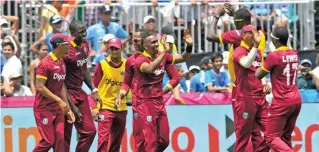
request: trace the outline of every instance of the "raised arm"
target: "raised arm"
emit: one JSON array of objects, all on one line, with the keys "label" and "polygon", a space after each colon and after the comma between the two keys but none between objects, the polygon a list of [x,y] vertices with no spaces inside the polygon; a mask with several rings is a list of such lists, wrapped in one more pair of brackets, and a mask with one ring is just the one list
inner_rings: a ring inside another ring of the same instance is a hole
[{"label": "raised arm", "polygon": [[255,59],[257,54],[259,44],[261,40],[259,35],[257,31],[255,30],[253,30],[254,38],[254,45],[252,49],[250,51],[247,56],[243,56],[241,59],[240,57],[239,64],[242,66],[246,68],[249,68],[251,66]]},{"label": "raised arm", "polygon": [[153,71],[157,69],[157,67],[158,69],[163,60],[166,54],[166,52],[164,52],[160,54],[155,60],[150,63],[144,62],[140,67],[140,71],[144,73],[153,73]]},{"label": "raised arm", "polygon": [[184,29],[184,36],[183,38],[185,43],[187,44],[186,51],[184,51],[181,55],[175,56],[174,64],[175,64],[179,63],[184,62],[188,59],[190,58],[192,52],[193,46],[193,41],[191,37],[190,33],[188,29]]},{"label": "raised arm", "polygon": [[219,36],[217,32],[217,24],[220,16],[221,17],[225,12],[225,10],[223,5],[218,5],[216,9],[215,16],[213,18],[212,23],[211,21],[208,25],[208,33],[206,37],[207,40],[211,42],[212,42],[223,43],[221,42],[220,41]]}]

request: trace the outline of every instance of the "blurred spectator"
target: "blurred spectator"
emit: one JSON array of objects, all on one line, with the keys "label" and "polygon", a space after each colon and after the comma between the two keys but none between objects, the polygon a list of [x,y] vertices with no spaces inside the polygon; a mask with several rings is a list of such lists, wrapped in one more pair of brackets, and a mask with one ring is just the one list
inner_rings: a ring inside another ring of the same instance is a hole
[{"label": "blurred spectator", "polygon": [[183,79],[179,82],[183,84],[184,82],[185,81],[187,92],[190,92],[191,85],[191,81],[194,76],[200,72],[200,67],[195,65],[191,65],[193,66],[190,66],[189,71],[186,76],[186,81]]},{"label": "blurred spectator", "polygon": [[225,72],[229,75],[228,68],[228,63],[229,51],[225,51],[221,54],[223,55],[223,59],[222,63],[223,65],[220,71],[224,71]]},{"label": "blurred spectator", "polygon": [[301,74],[298,78],[298,88],[301,89],[316,89],[316,87],[313,77],[314,72],[313,74],[311,71],[312,62],[308,59],[305,59],[300,62],[301,66]]},{"label": "blurred spectator", "polygon": [[205,86],[205,73],[207,70],[211,70],[213,65],[212,66],[212,62],[209,56],[205,56],[201,61],[201,70],[191,78],[190,87],[190,92],[207,92],[207,90]]},{"label": "blurred spectator", "polygon": [[22,64],[20,60],[20,58],[19,60],[15,54],[14,56],[14,46],[12,42],[5,42],[2,44],[3,52],[3,53],[6,59],[6,62],[4,66],[3,67],[2,75],[4,78],[5,82],[9,83],[9,77],[12,71],[12,69],[16,70],[21,73],[22,73]]},{"label": "blurred spectator", "polygon": [[[21,52],[22,50],[21,45],[16,36],[6,35],[3,39],[2,43],[9,42],[13,43],[15,50],[14,48],[14,53],[18,58],[20,57],[22,52]],[[0,50],[2,51],[2,46]]]},{"label": "blurred spectator", "polygon": [[13,96],[31,96],[33,95],[29,87],[22,85],[22,80],[23,78],[20,72],[16,70],[15,70],[11,72],[9,76],[10,83],[10,87],[14,88],[13,89]]},{"label": "blurred spectator", "polygon": [[156,34],[156,20],[154,16],[148,15],[149,16],[145,16],[143,20],[144,27],[147,31],[148,32],[151,34]]},{"label": "blurred spectator", "polygon": [[4,77],[2,76],[1,75],[0,82],[0,91],[1,97],[9,97],[13,95],[13,90],[9,85],[9,84],[4,81]]},{"label": "blurred spectator", "polygon": [[211,60],[212,60],[213,66],[211,70],[206,71],[205,76],[205,85],[208,91],[211,92],[231,92],[230,83],[231,83],[230,80],[229,76],[226,72],[222,71],[221,72],[223,57],[221,53],[215,52],[217,53],[214,53]]},{"label": "blurred spectator", "polygon": [[100,55],[96,56],[93,61],[92,64],[94,65],[98,64],[101,60],[106,59],[108,54],[107,51],[108,53],[108,42],[111,38],[112,39],[116,37],[112,34],[107,34],[103,37],[103,41],[104,47],[100,52]]},{"label": "blurred spectator", "polygon": [[101,21],[98,23],[89,27],[87,30],[87,39],[89,43],[90,50],[94,51],[90,51],[90,56],[95,56],[99,55],[101,50],[104,46],[103,45],[103,39],[104,35],[108,34],[112,34],[116,37],[121,39],[122,40],[122,44],[124,44],[129,41],[129,36],[127,32],[118,24],[113,22],[109,22],[111,21],[111,15],[112,11],[110,6],[109,5],[105,5],[98,8],[99,10],[99,17]]},{"label": "blurred spectator", "polygon": [[62,28],[61,30],[62,24],[62,20],[61,16],[57,15],[53,15],[50,19],[49,21],[50,25],[52,28],[52,32],[50,32],[41,38],[31,46],[29,50],[32,52],[37,52],[37,46],[41,43],[45,42],[48,47],[48,52],[51,52],[53,49],[53,47],[50,41],[50,39],[53,35],[57,33],[61,33],[65,35],[69,35],[68,34],[67,32],[63,32]]},{"label": "blurred spectator", "polygon": [[[161,32],[161,34],[164,34],[168,35],[173,36],[174,39],[174,43],[171,45],[173,45],[172,48],[172,52],[177,54],[178,52],[175,42],[176,36],[174,32],[172,27],[167,26],[163,26],[165,27],[162,27]],[[160,43],[160,40],[159,42],[159,49],[160,51],[164,51],[164,48],[163,44]],[[187,74],[187,71],[186,72]]]},{"label": "blurred spectator", "polygon": [[43,11],[42,9],[41,18],[42,16],[40,27],[39,25],[38,34],[39,38],[46,35],[48,33],[52,32],[53,29],[52,28],[49,23],[50,18],[54,15],[59,15],[59,11],[63,10],[62,9],[63,1],[59,0],[51,0],[46,2],[48,3],[42,7],[44,7]]},{"label": "blurred spectator", "polygon": [[[6,33],[10,35],[16,35],[18,33],[19,27],[19,17],[15,16],[0,16],[0,35],[2,35],[2,33]],[[8,21],[12,22],[12,23],[11,27],[8,27],[9,23]]]},{"label": "blurred spectator", "polygon": [[41,43],[37,46],[37,53],[36,51],[37,57],[37,58],[32,61],[29,68],[29,79],[30,85],[33,95],[37,94],[36,93],[35,83],[36,77],[35,78],[36,70],[41,60],[46,56],[48,52],[48,48],[47,44]]},{"label": "blurred spectator", "polygon": [[318,89],[319,91],[319,54],[318,52],[316,59],[316,68],[312,71],[315,83],[317,91]]},{"label": "blurred spectator", "polygon": [[[244,4],[246,5],[242,5],[249,10],[250,10],[252,16],[252,20],[254,21],[254,20],[256,16],[257,24],[257,25],[262,26],[265,31],[267,31],[267,25],[268,21],[271,27],[272,26],[274,22],[275,12],[274,5],[272,4],[257,4],[259,5],[253,4],[254,5]],[[245,2],[266,2],[270,0],[268,0],[242,0]],[[254,22],[252,22],[253,25]]]},{"label": "blurred spectator", "polygon": [[[185,93],[183,92],[186,92],[182,89],[180,84],[176,86],[172,91],[173,96],[176,101],[180,104],[186,104],[184,100],[180,95],[181,92]],[[178,70],[180,80],[184,78],[185,76],[185,74],[181,66],[177,65],[176,64],[177,72]]]}]

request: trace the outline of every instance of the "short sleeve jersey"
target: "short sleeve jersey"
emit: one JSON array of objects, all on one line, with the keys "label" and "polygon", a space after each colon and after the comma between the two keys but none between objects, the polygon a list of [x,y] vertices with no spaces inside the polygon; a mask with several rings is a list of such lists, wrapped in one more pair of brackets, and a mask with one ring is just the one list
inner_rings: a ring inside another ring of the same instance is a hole
[{"label": "short sleeve jersey", "polygon": [[[46,81],[45,86],[54,94],[60,97],[61,97],[61,91],[64,85],[64,83],[66,75],[66,70],[65,65],[63,60],[58,60],[55,55],[51,52],[50,54],[43,59],[40,62],[36,72],[36,77],[41,79],[45,79]],[[34,108],[36,110],[58,110],[59,108],[56,102],[51,100],[44,97],[38,92],[37,91],[35,99]]]},{"label": "short sleeve jersey", "polygon": [[241,46],[240,46],[235,49],[233,58],[235,71],[236,80],[235,81],[236,91],[236,95],[237,97],[250,96],[256,96],[261,97],[259,96],[264,96],[263,90],[263,86],[261,80],[255,77],[255,73],[259,67],[261,67],[262,58],[261,53],[259,50],[256,56],[255,60],[249,68],[244,68],[246,67],[241,66],[239,62],[241,58],[247,56],[249,52],[249,48],[246,46],[241,44]]},{"label": "short sleeve jersey", "polygon": [[163,94],[162,87],[164,73],[166,68],[168,68],[174,61],[174,57],[170,54],[166,54],[161,64],[158,69],[154,70],[153,73],[144,73],[140,71],[141,66],[145,63],[151,63],[153,60],[145,51],[142,56],[141,54],[136,60],[134,67],[134,79],[136,83],[133,92],[136,91],[136,94],[138,94],[137,98],[138,100],[149,99],[162,98]]},{"label": "short sleeve jersey", "polygon": [[297,75],[299,63],[299,57],[298,52],[287,47],[279,47],[275,52],[271,52],[267,57],[262,67],[264,71],[270,72],[271,76],[272,89],[273,95],[273,99],[272,104],[286,104],[284,105],[291,104],[300,103],[301,99],[300,95],[296,81],[297,81]]},{"label": "short sleeve jersey", "polygon": [[82,45],[81,46],[77,46],[72,40],[70,43],[70,48],[67,55],[63,56],[65,57],[63,58],[66,65],[66,71],[67,69],[65,84],[67,88],[68,89],[81,90],[84,80],[84,76],[87,69],[88,55],[89,48],[86,42],[82,43]]}]

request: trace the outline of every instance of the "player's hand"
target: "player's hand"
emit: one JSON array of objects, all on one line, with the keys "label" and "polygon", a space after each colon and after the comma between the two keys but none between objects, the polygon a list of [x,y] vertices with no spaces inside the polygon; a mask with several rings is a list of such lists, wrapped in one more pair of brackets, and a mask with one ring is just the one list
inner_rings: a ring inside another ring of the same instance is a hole
[{"label": "player's hand", "polygon": [[97,110],[92,110],[91,114],[92,112],[92,116],[94,121],[98,121],[99,119],[99,111]]},{"label": "player's hand", "polygon": [[71,109],[74,115],[75,119],[77,122],[81,122],[82,121],[82,117],[83,117],[79,109],[75,106],[71,106]]},{"label": "player's hand", "polygon": [[116,98],[116,100],[114,104],[115,109],[118,109],[119,105],[120,106],[122,99],[120,95]]},{"label": "player's hand", "polygon": [[70,108],[68,104],[61,99],[58,101],[58,105],[59,107],[66,116],[70,110]]},{"label": "player's hand", "polygon": [[102,101],[99,95],[98,96],[98,91],[97,91],[93,93],[94,97],[94,101],[97,103],[95,104],[100,103],[101,107],[102,105]]},{"label": "player's hand", "polygon": [[190,34],[190,31],[188,29],[184,29],[184,38],[183,36],[184,41],[188,46],[192,46],[193,44],[193,40]]},{"label": "player's hand", "polygon": [[265,84],[263,88],[263,92],[266,94],[270,94],[271,92],[271,87],[267,84]]},{"label": "player's hand", "polygon": [[170,51],[170,47],[168,43],[167,42],[167,38],[166,34],[162,34],[160,38],[160,41],[161,43],[164,47],[165,52],[168,53]]},{"label": "player's hand", "polygon": [[253,32],[254,38],[254,45],[256,46],[257,44],[257,48],[258,47],[261,40],[260,34],[258,33],[256,29],[255,29],[251,32]]},{"label": "player's hand", "polygon": [[230,16],[234,16],[234,11],[231,4],[227,3],[224,4],[225,12],[226,13]]},{"label": "player's hand", "polygon": [[75,117],[72,111],[71,110],[70,108],[67,113],[67,115],[68,121],[67,119],[68,123],[74,123],[75,121]]},{"label": "player's hand", "polygon": [[221,15],[222,17],[225,13],[225,9],[223,5],[218,5],[215,11],[215,15],[220,17]]}]

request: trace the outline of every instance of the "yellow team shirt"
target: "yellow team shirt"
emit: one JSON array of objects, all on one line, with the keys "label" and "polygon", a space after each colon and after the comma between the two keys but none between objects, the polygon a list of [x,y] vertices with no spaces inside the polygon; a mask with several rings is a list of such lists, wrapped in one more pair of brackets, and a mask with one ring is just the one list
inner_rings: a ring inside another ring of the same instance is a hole
[{"label": "yellow team shirt", "polygon": [[59,13],[57,9],[51,5],[45,5],[45,7],[42,12],[41,14],[42,18],[43,16],[47,21],[43,28],[43,33],[42,31],[43,36],[44,36],[49,33],[52,32],[53,29],[52,28],[49,22],[50,18],[54,15],[56,14],[59,15]]},{"label": "yellow team shirt", "polygon": [[[233,59],[234,47],[232,43],[230,50],[229,49],[228,65],[228,69],[230,77],[232,83],[233,85],[236,79],[235,76],[235,72]],[[262,65],[264,61],[264,53],[266,46],[266,41],[264,33],[261,31],[259,31],[260,37],[261,37],[261,41],[258,47],[258,48],[261,52],[262,60]],[[219,36],[220,42],[223,42],[221,36]]]},{"label": "yellow team shirt", "polygon": [[119,107],[115,110],[114,104],[117,97],[120,91],[121,85],[124,79],[124,75],[126,59],[122,58],[122,64],[119,68],[115,68],[109,65],[110,60],[111,60],[110,56],[105,60],[100,61],[102,72],[103,70],[103,75],[101,80],[98,86],[98,93],[102,101],[102,107],[98,102],[97,107],[100,109],[104,109],[114,111],[127,111],[126,98],[123,98],[121,103]]}]

